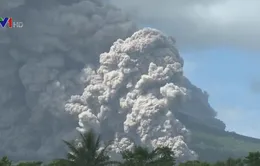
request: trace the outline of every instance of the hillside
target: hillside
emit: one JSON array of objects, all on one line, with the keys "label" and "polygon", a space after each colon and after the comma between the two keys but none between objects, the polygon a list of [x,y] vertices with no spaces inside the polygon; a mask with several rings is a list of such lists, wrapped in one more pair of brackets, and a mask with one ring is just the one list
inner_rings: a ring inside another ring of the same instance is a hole
[{"label": "hillside", "polygon": [[191,140],[189,147],[195,151],[199,154],[199,159],[202,160],[209,161],[213,162],[219,160],[224,160],[230,157],[239,157],[247,155],[248,152],[255,151],[260,151],[260,139],[244,136],[239,134],[218,129],[215,127],[207,125],[195,118],[180,112],[178,112],[174,115],[181,120],[192,133]]}]

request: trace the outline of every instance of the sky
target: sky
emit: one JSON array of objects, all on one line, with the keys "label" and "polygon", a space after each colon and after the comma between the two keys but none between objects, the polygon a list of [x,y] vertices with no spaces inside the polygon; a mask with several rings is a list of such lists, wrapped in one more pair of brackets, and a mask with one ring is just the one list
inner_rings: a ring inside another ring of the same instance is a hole
[{"label": "sky", "polygon": [[258,90],[254,88],[253,83],[258,83],[258,81],[260,70],[259,66],[260,60],[260,56],[252,53],[250,56],[245,52],[227,48],[220,48],[213,50],[207,50],[199,52],[187,53],[182,54],[186,62],[184,68],[185,74],[191,81],[195,85],[207,91],[210,95],[209,101],[211,105],[218,113],[218,118],[224,121],[227,126],[227,130],[236,132],[242,134],[260,138],[260,124],[259,120],[260,112],[260,107],[259,103],[260,99],[260,94]]},{"label": "sky", "polygon": [[176,39],[178,47],[185,62],[184,72],[191,82],[200,88],[207,91],[210,95],[209,101],[212,106],[218,113],[218,118],[224,121],[227,126],[227,130],[254,137],[260,138],[260,124],[259,120],[260,114],[260,67],[257,66],[260,64],[260,0],[209,0],[149,0],[110,0],[129,14],[140,26],[156,28],[172,36]]}]

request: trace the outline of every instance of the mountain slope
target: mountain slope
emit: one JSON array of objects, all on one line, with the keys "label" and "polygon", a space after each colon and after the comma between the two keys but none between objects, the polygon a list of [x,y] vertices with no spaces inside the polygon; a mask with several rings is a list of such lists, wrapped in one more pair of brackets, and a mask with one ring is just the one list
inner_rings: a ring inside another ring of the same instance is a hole
[{"label": "mountain slope", "polygon": [[229,157],[239,157],[247,155],[248,152],[256,151],[260,151],[260,139],[244,136],[233,132],[229,132],[224,130],[221,130],[213,126],[210,126],[187,114],[182,113],[178,111],[175,115],[178,119],[184,123],[187,128],[191,130],[192,133],[191,137],[191,141],[188,146],[199,154],[199,159],[202,160],[214,162],[214,161],[227,159]]}]

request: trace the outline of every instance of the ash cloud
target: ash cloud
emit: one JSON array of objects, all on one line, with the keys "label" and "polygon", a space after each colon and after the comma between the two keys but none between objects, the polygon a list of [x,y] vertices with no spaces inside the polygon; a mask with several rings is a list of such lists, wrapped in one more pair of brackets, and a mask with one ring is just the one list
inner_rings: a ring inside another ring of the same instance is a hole
[{"label": "ash cloud", "polygon": [[81,82],[80,71],[87,64],[97,65],[99,54],[107,50],[116,39],[127,37],[135,31],[135,25],[119,10],[114,7],[97,0],[80,1],[76,0],[72,1],[48,0],[43,3],[37,0],[13,1],[1,1],[1,6],[4,12],[0,15],[13,17],[13,19],[24,23],[24,28],[20,29],[1,29],[0,33],[1,37],[0,72],[0,139],[1,143],[0,148],[0,155],[7,155],[15,159],[51,159],[56,156],[62,154],[62,145],[61,139],[70,139],[74,138],[76,124],[76,120],[66,114],[64,110],[64,105],[71,95],[80,93],[84,87]]},{"label": "ash cloud", "polygon": [[[215,120],[215,112],[208,103],[208,95],[200,89],[191,84],[182,74],[183,61],[175,47],[173,39],[154,29],[145,29],[134,33],[137,29],[134,23],[120,10],[101,0],[48,0],[44,1],[36,0],[6,0],[1,2],[1,15],[13,17],[16,21],[23,21],[24,25],[23,29],[1,29],[0,34],[0,123],[0,155],[7,155],[16,160],[49,160],[63,155],[63,145],[61,139],[67,140],[75,138],[77,123],[79,123],[79,130],[85,130],[92,126],[106,139],[115,138],[115,143],[113,149],[116,152],[125,148],[131,148],[134,142],[154,147],[166,143],[172,147],[180,159],[191,159],[196,158],[196,154],[188,146],[190,132],[185,127],[175,116],[175,112],[181,112],[192,117],[196,118],[205,123],[210,124]],[[217,123],[219,128],[224,129],[223,124]]]},{"label": "ash cloud", "polygon": [[186,143],[189,139],[190,133],[180,121],[174,117],[174,112],[179,110],[182,103],[188,96],[187,88],[182,87],[183,78],[182,74],[183,60],[174,46],[172,39],[153,29],[144,29],[134,33],[133,35],[125,40],[118,39],[111,47],[109,52],[100,55],[100,66],[97,70],[92,72],[91,78],[89,82],[81,96],[72,96],[71,101],[66,106],[66,110],[73,114],[78,115],[79,119],[80,130],[87,130],[91,127],[108,139],[116,140],[112,147],[113,152],[118,152],[126,149],[130,149],[134,142],[143,145],[153,147],[164,145],[171,147],[174,151],[178,159],[183,161],[188,159],[193,160],[197,158],[196,153],[189,149]]}]

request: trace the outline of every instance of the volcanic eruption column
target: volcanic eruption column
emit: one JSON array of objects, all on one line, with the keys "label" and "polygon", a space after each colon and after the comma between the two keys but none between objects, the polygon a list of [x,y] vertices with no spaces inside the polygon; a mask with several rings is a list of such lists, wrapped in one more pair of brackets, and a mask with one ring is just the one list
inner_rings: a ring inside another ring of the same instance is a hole
[{"label": "volcanic eruption column", "polygon": [[[180,160],[194,159],[198,156],[186,146],[190,138],[190,133],[173,114],[177,111],[184,112],[192,116],[200,118],[207,123],[213,121],[215,113],[208,103],[208,96],[192,84],[182,75],[183,61],[174,45],[174,41],[157,30],[151,29],[144,29],[134,33],[137,29],[133,22],[118,9],[102,0],[2,0],[0,6],[1,16],[12,16],[15,20],[24,22],[24,28],[11,30],[1,29],[0,34],[0,133],[0,155],[7,155],[16,160],[48,160],[58,157],[62,157],[64,148],[61,139],[69,140],[75,137],[75,128],[79,120],[79,130],[84,131],[91,128],[100,133],[105,140],[115,139],[112,150],[116,152],[133,147],[133,143],[144,145],[151,148],[161,145],[170,146]],[[68,112],[74,116],[67,116]],[[82,95],[70,96],[82,93]]]},{"label": "volcanic eruption column", "polygon": [[89,81],[81,96],[72,96],[70,101],[65,107],[70,113],[78,115],[79,121],[79,130],[84,131],[91,128],[102,134],[107,139],[116,139],[111,149],[115,152],[126,149],[131,149],[134,143],[151,147],[155,147],[163,145],[171,147],[179,160],[196,159],[196,154],[188,148],[186,142],[189,138],[189,132],[174,115],[174,111],[178,111],[182,102],[189,96],[186,88],[181,86],[184,77],[182,74],[183,60],[174,46],[172,38],[166,36],[159,31],[154,29],[147,28],[136,32],[130,37],[125,40],[118,39],[112,46],[109,52],[100,55],[100,67],[95,71],[88,67],[83,70],[87,73],[85,79]]}]

